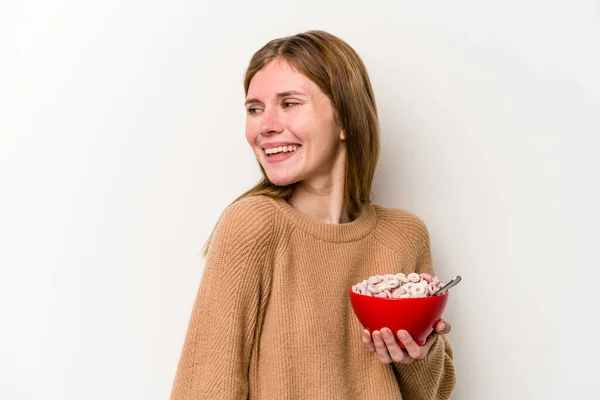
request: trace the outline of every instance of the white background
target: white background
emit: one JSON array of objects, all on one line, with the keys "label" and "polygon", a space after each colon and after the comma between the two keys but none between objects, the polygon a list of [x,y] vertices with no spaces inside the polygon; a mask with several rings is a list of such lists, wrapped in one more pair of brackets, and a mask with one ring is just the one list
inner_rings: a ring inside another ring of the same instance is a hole
[{"label": "white background", "polygon": [[167,399],[204,264],[199,252],[224,206],[259,180],[259,170],[244,137],[243,72],[253,52],[270,39],[316,28],[339,35],[360,53],[371,75],[381,116],[383,152],[374,190],[376,203],[408,209],[423,218],[429,227],[438,275],[445,280],[460,273],[464,280],[453,292],[445,317],[451,321],[458,381],[454,399],[483,400],[600,398],[598,358],[599,201],[600,69],[600,4],[596,1],[473,0],[435,1],[228,1],[224,2],[128,0],[84,1],[37,0],[1,3],[0,15],[0,398],[76,400]]}]

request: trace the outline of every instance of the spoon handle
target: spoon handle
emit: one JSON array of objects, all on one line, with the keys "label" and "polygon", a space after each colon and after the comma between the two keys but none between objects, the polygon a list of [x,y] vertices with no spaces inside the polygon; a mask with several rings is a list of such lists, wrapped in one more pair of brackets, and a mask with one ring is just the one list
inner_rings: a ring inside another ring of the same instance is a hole
[{"label": "spoon handle", "polygon": [[441,288],[429,295],[432,296],[438,295],[442,294],[459,283],[462,279],[461,276],[457,276],[454,278],[446,284]]}]

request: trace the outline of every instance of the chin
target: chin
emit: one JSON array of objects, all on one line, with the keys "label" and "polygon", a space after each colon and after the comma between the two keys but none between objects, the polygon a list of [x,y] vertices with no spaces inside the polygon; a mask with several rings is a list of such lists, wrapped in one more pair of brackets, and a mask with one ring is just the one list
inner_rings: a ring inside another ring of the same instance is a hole
[{"label": "chin", "polygon": [[268,178],[271,183],[277,186],[286,186],[291,185],[299,181],[294,177],[277,174],[270,174],[266,173]]}]

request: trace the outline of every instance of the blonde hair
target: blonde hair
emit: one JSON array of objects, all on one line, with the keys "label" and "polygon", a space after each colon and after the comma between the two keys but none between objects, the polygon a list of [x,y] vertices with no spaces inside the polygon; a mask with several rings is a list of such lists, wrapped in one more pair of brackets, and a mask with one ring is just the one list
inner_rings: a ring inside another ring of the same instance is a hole
[{"label": "blonde hair", "polygon": [[[250,83],[255,74],[276,58],[283,59],[298,71],[314,82],[330,100],[335,112],[336,120],[344,131],[347,151],[345,168],[344,201],[349,217],[353,219],[358,216],[363,206],[371,202],[371,189],[380,149],[379,125],[374,94],[366,68],[358,55],[346,42],[328,32],[313,30],[291,36],[271,40],[254,54],[245,73],[244,90],[247,96]],[[270,182],[263,168],[259,165],[263,176],[259,183],[238,197],[232,204],[243,198],[256,195],[265,195],[274,198],[290,199],[296,185],[277,186]],[[202,251],[206,255],[212,238],[212,232]]]}]

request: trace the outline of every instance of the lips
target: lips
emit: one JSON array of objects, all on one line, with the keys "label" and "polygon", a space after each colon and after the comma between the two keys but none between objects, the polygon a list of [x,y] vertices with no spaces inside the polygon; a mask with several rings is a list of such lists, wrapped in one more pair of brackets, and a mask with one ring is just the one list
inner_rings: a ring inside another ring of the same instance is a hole
[{"label": "lips", "polygon": [[265,149],[269,149],[274,148],[288,146],[300,146],[300,144],[291,142],[272,142],[274,143],[269,143],[262,146],[263,150]]},{"label": "lips", "polygon": [[282,152],[270,155],[266,155],[265,158],[266,162],[272,164],[281,162],[291,158],[292,157],[299,151],[300,151],[301,146],[298,146],[295,151],[286,152]]}]

